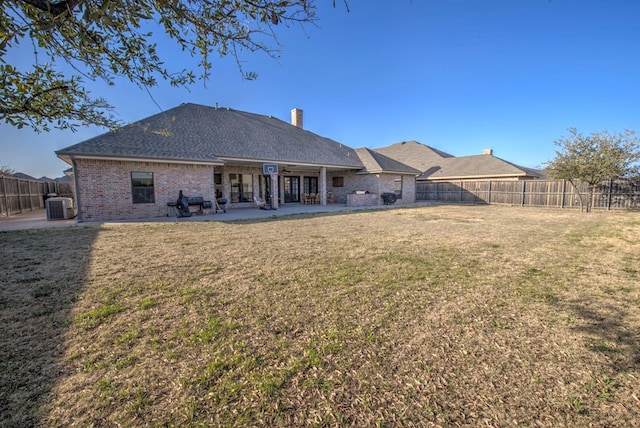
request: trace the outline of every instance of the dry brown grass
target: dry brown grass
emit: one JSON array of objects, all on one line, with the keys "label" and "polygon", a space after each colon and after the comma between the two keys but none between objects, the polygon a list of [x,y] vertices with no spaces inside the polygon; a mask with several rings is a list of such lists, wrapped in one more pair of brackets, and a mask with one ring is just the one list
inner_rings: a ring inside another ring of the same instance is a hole
[{"label": "dry brown grass", "polygon": [[491,206],[437,206],[239,223],[130,224],[1,234],[0,424],[4,426],[610,426],[635,426],[640,418],[640,214],[527,209]]}]

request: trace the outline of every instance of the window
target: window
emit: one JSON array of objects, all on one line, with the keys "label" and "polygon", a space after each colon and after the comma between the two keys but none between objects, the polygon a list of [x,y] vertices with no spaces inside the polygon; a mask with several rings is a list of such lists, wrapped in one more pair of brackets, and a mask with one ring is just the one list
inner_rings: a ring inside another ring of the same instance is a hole
[{"label": "window", "polygon": [[131,172],[132,192],[132,198],[133,204],[155,203],[154,186],[153,173],[147,172]]},{"label": "window", "polygon": [[253,199],[253,176],[250,174],[230,174],[231,192],[231,203],[246,202],[251,202]]},{"label": "window", "polygon": [[402,176],[401,176],[394,178],[394,191],[398,199],[402,199]]},{"label": "window", "polygon": [[332,183],[333,187],[344,187],[344,177],[333,177],[332,179]]}]

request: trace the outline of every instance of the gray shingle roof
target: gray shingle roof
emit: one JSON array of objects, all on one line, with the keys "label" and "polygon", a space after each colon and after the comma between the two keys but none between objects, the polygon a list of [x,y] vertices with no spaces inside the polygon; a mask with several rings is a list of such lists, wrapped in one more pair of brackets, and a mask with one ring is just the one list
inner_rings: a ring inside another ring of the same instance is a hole
[{"label": "gray shingle roof", "polygon": [[118,130],[106,133],[55,152],[62,159],[71,156],[114,157],[219,163],[227,159],[249,160],[345,167],[361,169],[363,165],[353,149],[327,138],[322,137],[273,117],[224,108],[217,108],[187,103],[128,125]]},{"label": "gray shingle roof", "polygon": [[444,158],[433,164],[431,168],[424,172],[418,179],[445,179],[468,178],[499,177],[501,176],[541,178],[543,176],[539,171],[519,166],[489,154]]},{"label": "gray shingle roof", "polygon": [[375,151],[412,167],[422,172],[428,169],[443,158],[449,158],[453,156],[423,144],[416,141],[409,141],[396,143],[390,146],[375,149]]},{"label": "gray shingle roof", "polygon": [[413,168],[370,149],[364,148],[360,148],[355,150],[360,158],[365,169],[361,172],[374,173],[388,173],[409,174],[416,175],[421,172]]}]

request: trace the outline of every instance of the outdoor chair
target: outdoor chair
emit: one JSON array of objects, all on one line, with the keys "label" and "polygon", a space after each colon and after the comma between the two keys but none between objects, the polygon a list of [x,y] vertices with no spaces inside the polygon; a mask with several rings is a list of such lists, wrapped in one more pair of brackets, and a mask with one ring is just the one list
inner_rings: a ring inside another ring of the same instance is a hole
[{"label": "outdoor chair", "polygon": [[261,198],[257,196],[253,196],[254,202],[257,208],[261,208],[265,206],[266,206],[266,202]]}]

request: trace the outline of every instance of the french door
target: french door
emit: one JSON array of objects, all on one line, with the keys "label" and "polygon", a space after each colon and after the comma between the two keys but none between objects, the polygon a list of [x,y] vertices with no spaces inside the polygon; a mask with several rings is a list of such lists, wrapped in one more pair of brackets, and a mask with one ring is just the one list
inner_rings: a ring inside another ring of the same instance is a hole
[{"label": "french door", "polygon": [[283,176],[284,198],[284,203],[299,202],[300,200],[300,180],[298,176]]}]

